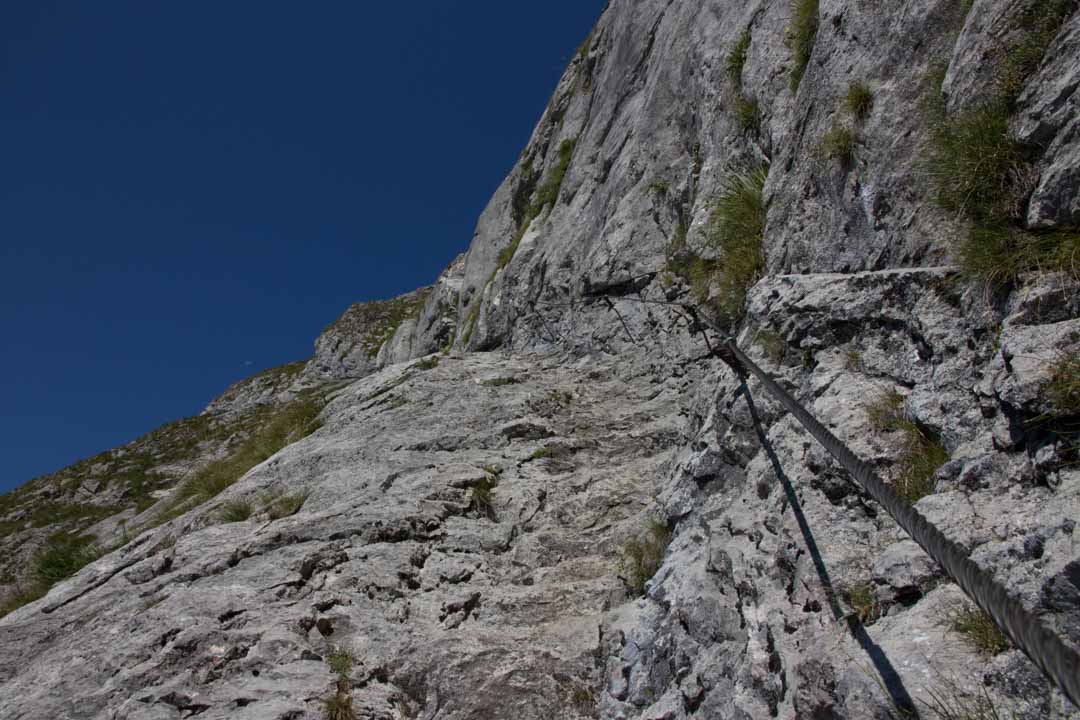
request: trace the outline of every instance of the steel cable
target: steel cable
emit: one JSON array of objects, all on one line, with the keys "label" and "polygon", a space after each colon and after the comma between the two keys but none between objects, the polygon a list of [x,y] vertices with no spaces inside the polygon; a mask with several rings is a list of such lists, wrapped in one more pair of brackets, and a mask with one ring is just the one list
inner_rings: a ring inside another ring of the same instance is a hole
[{"label": "steel cable", "polygon": [[742,375],[747,368],[863,487],[894,519],[946,572],[977,605],[989,614],[1004,633],[1076,706],[1080,708],[1080,655],[1046,627],[989,574],[972,561],[964,549],[950,540],[919,512],[894,493],[876,474],[870,466],[859,458],[777,383],[742,352],[729,338],[721,346],[728,351],[720,356]]}]

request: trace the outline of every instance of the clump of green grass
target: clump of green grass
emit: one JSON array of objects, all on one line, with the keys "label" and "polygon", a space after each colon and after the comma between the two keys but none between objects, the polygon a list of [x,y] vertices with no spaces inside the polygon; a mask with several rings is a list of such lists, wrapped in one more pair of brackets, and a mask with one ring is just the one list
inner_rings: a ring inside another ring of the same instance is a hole
[{"label": "clump of green grass", "polygon": [[859,139],[855,131],[842,125],[835,125],[824,135],[821,148],[824,155],[828,158],[835,161],[842,167],[850,167],[854,161],[855,153],[855,147]]},{"label": "clump of green grass", "polygon": [[937,439],[904,414],[904,397],[894,390],[887,390],[865,407],[871,427],[880,432],[899,432],[902,436],[902,450],[896,464],[897,472],[893,487],[898,496],[911,504],[932,493],[935,487],[934,476],[938,469],[949,460],[949,454]]},{"label": "clump of green grass", "polygon": [[666,524],[654,518],[650,520],[647,528],[642,537],[629,539],[623,547],[623,557],[620,563],[620,571],[624,573],[626,582],[635,594],[640,595],[644,594],[646,582],[654,576],[661,566],[664,554],[671,541],[672,533]]},{"label": "clump of green grass", "polygon": [[1051,367],[1050,377],[1045,392],[1056,414],[1064,416],[1073,416],[1080,415],[1080,354],[1074,353],[1061,353]]},{"label": "clump of green grass", "polygon": [[952,630],[963,636],[979,653],[989,657],[999,654],[1009,648],[1009,642],[990,615],[980,608],[972,604],[966,604],[954,610],[948,622]]},{"label": "clump of green grass", "polygon": [[254,511],[250,502],[244,499],[234,499],[225,503],[220,510],[218,516],[219,520],[224,523],[229,523],[242,522],[248,520],[252,515]]},{"label": "clump of green grass", "polygon": [[905,397],[894,389],[890,388],[880,394],[868,403],[864,408],[873,429],[880,432],[885,432],[898,429],[901,423],[905,418],[904,409]]},{"label": "clump of green grass", "polygon": [[751,31],[748,27],[740,36],[732,48],[726,59],[725,66],[726,73],[737,90],[741,90],[742,86],[742,76],[752,38]]},{"label": "clump of green grass", "polygon": [[658,180],[651,182],[648,188],[650,192],[662,198],[666,196],[670,189],[670,183],[665,180]]},{"label": "clump of green grass", "polygon": [[794,64],[791,71],[790,80],[790,85],[792,92],[797,91],[809,62],[815,42],[819,24],[819,0],[793,0],[791,7],[792,19],[788,31],[788,43],[792,50]]},{"label": "clump of green grass", "polygon": [[38,579],[50,586],[73,575],[100,556],[102,552],[93,545],[93,538],[60,532],[51,536],[42,552],[36,558],[34,568]]},{"label": "clump of green grass", "polygon": [[483,381],[482,384],[489,387],[499,387],[521,383],[520,380],[515,377],[509,376],[511,377],[499,377]]},{"label": "clump of green grass", "polygon": [[782,336],[775,332],[770,330],[761,330],[755,336],[754,341],[762,350],[769,359],[774,363],[780,363],[784,358],[786,353],[787,345]]},{"label": "clump of green grass", "polygon": [[721,194],[711,215],[707,240],[720,256],[719,296],[716,303],[718,311],[731,323],[741,317],[747,289],[760,277],[764,268],[765,258],[762,246],[766,221],[766,209],[763,197],[763,189],[768,171],[766,166],[743,173],[730,176],[723,185]]},{"label": "clump of green grass", "polygon": [[874,97],[873,92],[867,83],[857,82],[852,82],[849,86],[846,96],[845,103],[846,108],[857,121],[864,121],[869,115],[872,110],[874,102]]},{"label": "clump of green grass", "polygon": [[471,494],[471,509],[479,515],[493,521],[497,520],[494,508],[493,492],[498,482],[496,475],[487,474],[472,487]]},{"label": "clump of green grass", "polygon": [[276,520],[291,516],[297,513],[302,507],[308,498],[308,492],[301,492],[292,494],[283,495],[270,499],[266,504],[264,508],[268,514],[271,520]]},{"label": "clump of green grass", "polygon": [[416,363],[413,367],[421,371],[429,371],[439,366],[440,359],[436,354],[430,357],[422,359]]},{"label": "clump of green grass", "polygon": [[329,668],[337,675],[335,693],[324,702],[324,720],[358,720],[352,705],[351,682],[349,678],[354,662],[352,655],[347,651],[337,649],[328,659]]},{"label": "clump of green grass", "polygon": [[759,132],[761,122],[759,105],[756,99],[741,95],[735,99],[734,108],[734,112],[737,125],[742,132],[753,134]]},{"label": "clump of green grass", "polygon": [[179,488],[171,502],[170,514],[174,516],[217,495],[232,485],[249,470],[270,457],[286,446],[311,434],[322,425],[318,415],[322,408],[322,403],[310,398],[305,398],[293,402],[276,411],[274,415],[253,433],[251,437],[227,458],[210,463]]},{"label": "clump of green grass", "polygon": [[931,127],[931,146],[922,164],[941,207],[961,213],[972,221],[972,230],[957,250],[961,266],[970,275],[991,284],[1014,282],[1022,273],[1032,271],[1066,271],[1080,279],[1080,269],[1076,262],[1080,241],[1080,231],[1070,227],[1048,232],[1027,232],[1021,229],[1025,207],[1037,177],[1030,162],[1035,149],[1023,146],[1009,131],[1010,117],[1022,88],[1041,63],[1046,50],[1074,5],[1070,0],[1026,0],[1017,20],[1018,40],[1002,51],[997,80],[989,98],[979,105],[950,117],[940,92],[940,80],[944,75],[939,66],[930,77],[926,114]]},{"label": "clump of green grass", "polygon": [[846,588],[843,592],[844,598],[851,609],[853,616],[863,625],[870,625],[880,618],[882,613],[882,608],[873,593],[873,586],[868,582],[860,582]]}]

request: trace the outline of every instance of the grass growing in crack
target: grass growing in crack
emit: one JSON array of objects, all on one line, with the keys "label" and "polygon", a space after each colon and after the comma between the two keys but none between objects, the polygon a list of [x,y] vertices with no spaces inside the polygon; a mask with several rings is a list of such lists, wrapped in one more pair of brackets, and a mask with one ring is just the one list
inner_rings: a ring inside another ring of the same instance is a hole
[{"label": "grass growing in crack", "polygon": [[788,31],[787,41],[792,50],[794,64],[791,71],[790,80],[790,85],[792,92],[797,91],[809,63],[818,30],[819,20],[819,0],[793,0],[791,7],[792,18]]},{"label": "grass growing in crack", "polygon": [[324,701],[323,707],[325,720],[358,720],[352,705],[351,684],[349,676],[352,670],[354,661],[350,652],[338,649],[328,659],[328,664],[337,677],[334,695]]},{"label": "grass growing in crack", "polygon": [[522,220],[509,246],[501,251],[497,259],[496,271],[503,269],[515,255],[520,243],[533,220],[539,216],[547,206],[557,204],[558,197],[576,145],[576,139],[563,140],[558,149],[558,161],[546,180],[537,188],[534,200],[523,212]]},{"label": "grass growing in crack", "polygon": [[990,615],[977,606],[970,604],[966,604],[954,610],[949,620],[949,624],[952,630],[963,636],[968,643],[984,656],[991,657],[1007,650],[1011,644],[999,628]]},{"label": "grass growing in crack", "polygon": [[868,582],[861,582],[850,586],[844,589],[842,594],[856,619],[863,625],[870,625],[881,617],[882,609],[880,604],[874,596],[872,585]]},{"label": "grass growing in crack", "polygon": [[825,157],[835,161],[842,167],[850,167],[854,161],[855,153],[855,147],[859,139],[856,131],[841,125],[834,125],[823,137],[821,149]]},{"label": "grass growing in crack", "polygon": [[476,512],[479,516],[488,518],[490,520],[495,521],[496,517],[494,509],[493,491],[498,482],[496,475],[488,474],[481,479],[472,487],[471,496],[471,509]]},{"label": "grass growing in crack", "polygon": [[759,105],[756,99],[750,98],[741,95],[735,100],[734,107],[735,120],[741,132],[753,134],[757,133],[760,129],[761,122]]},{"label": "grass growing in crack", "polygon": [[958,259],[967,274],[992,286],[1016,281],[1021,273],[1032,271],[1065,271],[1080,279],[1080,228],[1064,228],[1048,232],[1032,232],[1021,229],[1025,208],[1038,176],[1031,161],[1038,149],[1024,146],[1009,132],[1010,120],[1023,86],[1040,65],[1046,50],[1074,5],[1070,0],[1026,0],[1017,20],[1018,39],[1001,52],[991,97],[981,104],[954,115],[948,114],[939,88],[943,70],[932,72],[925,112],[931,127],[931,144],[922,164],[940,206],[966,215],[972,222],[972,230],[958,247]]},{"label": "grass growing in crack", "polygon": [[724,183],[721,194],[710,217],[708,243],[720,254],[717,309],[731,323],[741,317],[747,289],[760,277],[764,267],[765,259],[762,245],[766,220],[766,209],[763,197],[763,189],[768,172],[767,166],[731,176]]},{"label": "grass growing in crack", "polygon": [[874,102],[874,97],[871,88],[867,84],[860,82],[852,82],[849,86],[845,100],[845,106],[849,113],[858,121],[864,121],[869,115],[872,110]]},{"label": "grass growing in crack", "polygon": [[879,395],[865,406],[865,410],[872,428],[880,432],[886,432],[898,429],[900,424],[905,418],[904,409],[905,397],[894,389],[888,389]]},{"label": "grass growing in crack", "polygon": [[726,73],[736,89],[742,89],[742,76],[752,38],[750,29],[748,27],[740,36],[732,48],[726,59],[725,66]]},{"label": "grass growing in crack", "polygon": [[938,440],[905,415],[904,408],[904,397],[894,390],[890,389],[868,404],[865,409],[872,428],[880,432],[899,432],[902,437],[902,450],[896,464],[897,472],[892,488],[901,498],[911,504],[932,493],[935,485],[934,476],[937,470],[950,459],[948,453]]},{"label": "grass growing in crack", "polygon": [[297,513],[302,507],[307,500],[309,495],[305,492],[289,494],[272,498],[265,504],[265,509],[271,520],[276,520],[291,516]]},{"label": "grass growing in crack", "polygon": [[761,330],[755,336],[754,341],[762,350],[766,356],[774,363],[779,363],[783,360],[786,353],[787,345],[782,336],[775,332],[770,330]]},{"label": "grass growing in crack", "polygon": [[218,518],[222,523],[229,523],[242,522],[248,520],[254,512],[254,510],[250,502],[244,499],[237,499],[226,502],[219,511]]},{"label": "grass growing in crack", "polygon": [[671,541],[672,533],[666,524],[654,518],[650,520],[647,529],[641,537],[629,539],[623,547],[623,557],[620,563],[620,570],[631,590],[637,595],[644,594],[646,584],[656,573],[662,565],[664,554]]},{"label": "grass growing in crack", "polygon": [[413,365],[414,368],[420,371],[429,371],[439,366],[440,359],[436,354],[430,357],[422,359]]}]

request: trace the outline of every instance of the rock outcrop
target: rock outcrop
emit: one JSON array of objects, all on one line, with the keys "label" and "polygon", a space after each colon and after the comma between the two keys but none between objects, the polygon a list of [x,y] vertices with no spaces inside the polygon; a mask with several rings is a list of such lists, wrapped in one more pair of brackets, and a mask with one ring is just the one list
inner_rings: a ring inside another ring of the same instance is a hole
[{"label": "rock outcrop", "polygon": [[[1080,19],[1075,3],[933,0],[903,2],[612,0],[565,73],[519,161],[484,210],[469,248],[429,287],[387,302],[356,305],[319,337],[314,358],[234,385],[193,424],[158,432],[145,459],[136,443],[0,498],[0,532],[8,587],[31,575],[51,534],[89,532],[112,550],[0,620],[0,717],[26,719],[322,718],[331,708],[369,718],[833,718],[1080,717],[1021,652],[1001,642],[944,574],[755,380],[744,381],[709,350],[725,332],[1066,642],[1080,646],[1080,563],[1075,540],[1080,494],[1076,359],[1080,353],[1080,291],[1075,254],[974,280],[956,266],[971,226],[987,219],[940,201],[930,159],[944,119],[991,107],[1009,136],[1007,232],[1075,242],[1080,159],[1076,113]],[[193,506],[174,504],[188,478],[258,433],[258,424],[296,400],[325,402],[321,426]],[[717,275],[736,262],[715,241],[718,202],[740,176],[763,171],[761,255],[732,313]],[[137,465],[154,478],[151,489],[117,510],[110,480]],[[1052,6],[1060,24],[1033,23],[1032,13]],[[52,521],[76,499],[95,510]],[[1001,101],[1001,75],[1016,87]]]}]

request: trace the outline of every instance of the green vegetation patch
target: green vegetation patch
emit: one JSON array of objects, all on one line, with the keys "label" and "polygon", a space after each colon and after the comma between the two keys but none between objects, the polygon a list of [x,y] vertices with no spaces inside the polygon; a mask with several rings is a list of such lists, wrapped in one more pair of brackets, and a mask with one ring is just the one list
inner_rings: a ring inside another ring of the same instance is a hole
[{"label": "green vegetation patch", "polygon": [[869,85],[861,82],[852,82],[849,86],[845,100],[845,106],[848,112],[858,121],[864,121],[869,115],[873,108],[874,100],[874,95]]},{"label": "green vegetation patch", "polygon": [[632,591],[637,595],[644,594],[646,584],[656,573],[662,564],[665,552],[672,539],[672,533],[666,524],[655,518],[650,520],[645,531],[640,537],[632,538],[623,545],[623,555],[620,565],[620,570]]},{"label": "green vegetation patch", "polygon": [[1010,644],[991,616],[980,608],[971,604],[966,604],[953,612],[949,623],[952,630],[958,633],[981,654],[990,657],[1001,653],[1008,649]]},{"label": "green vegetation patch", "polygon": [[768,171],[767,167],[762,167],[743,174],[735,174],[727,179],[710,218],[708,243],[720,255],[719,266],[717,309],[732,324],[741,317],[747,289],[761,276],[765,262],[763,243],[766,218],[763,190]]},{"label": "green vegetation patch", "polygon": [[759,105],[756,99],[741,95],[735,100],[734,107],[734,112],[736,123],[742,132],[752,134],[759,132],[761,122]]},{"label": "green vegetation patch", "polygon": [[791,71],[790,80],[790,85],[792,92],[797,91],[810,60],[815,42],[819,24],[819,0],[793,0],[791,7],[792,19],[788,31],[787,42],[792,51],[794,64]]},{"label": "green vegetation patch", "polygon": [[726,73],[737,90],[741,90],[742,86],[742,76],[752,38],[751,31],[748,27],[740,36],[732,48],[726,59],[725,66]]},{"label": "green vegetation patch", "polygon": [[870,402],[865,408],[871,427],[880,432],[900,432],[902,439],[902,450],[896,464],[896,476],[892,487],[895,493],[911,505],[933,492],[935,488],[934,476],[938,469],[949,460],[949,455],[938,439],[907,417],[904,411],[904,397],[894,390],[889,390]]},{"label": "green vegetation patch", "polygon": [[[496,272],[504,268],[515,255],[520,243],[532,222],[540,215],[547,206],[553,206],[557,203],[558,197],[576,145],[576,139],[567,139],[562,142],[558,149],[559,160],[549,172],[546,180],[536,190],[535,198],[522,212],[519,224],[511,243],[501,251],[498,258]],[[529,186],[530,182],[523,180],[519,188]],[[531,176],[532,170],[529,164],[528,169]]]},{"label": "green vegetation patch", "polygon": [[323,425],[317,416],[323,407],[322,401],[311,398],[302,398],[278,409],[238,448],[227,458],[209,463],[192,478],[179,487],[171,501],[171,508],[165,518],[175,517],[192,507],[212,498],[235,483],[244,474],[288,445],[309,435]]},{"label": "green vegetation patch", "polygon": [[1027,0],[1017,18],[1018,39],[1010,46],[1002,49],[995,85],[988,100],[972,108],[950,116],[939,88],[944,72],[941,65],[931,74],[925,111],[931,130],[931,144],[922,164],[940,206],[964,215],[973,222],[971,232],[958,246],[958,259],[966,274],[994,285],[1015,282],[1022,273],[1036,271],[1067,272],[1080,279],[1080,266],[1076,262],[1080,248],[1080,228],[1060,228],[1049,231],[1026,231],[1022,227],[1025,208],[1037,178],[1032,161],[1041,149],[1022,145],[1009,131],[1010,121],[1021,89],[1041,63],[1046,50],[1075,4],[1061,0]]},{"label": "green vegetation patch", "polygon": [[823,137],[821,149],[825,157],[835,161],[842,167],[847,168],[853,164],[855,156],[855,148],[858,141],[858,134],[850,128],[839,124],[833,126]]},{"label": "green vegetation patch", "polygon": [[1073,352],[1060,354],[1052,366],[1050,376],[1046,390],[1046,394],[1055,412],[1063,416],[1080,416],[1080,354]]},{"label": "green vegetation patch", "polygon": [[498,483],[498,476],[493,474],[487,474],[475,484],[471,488],[471,509],[480,516],[495,521],[496,519],[494,508],[493,492]]},{"label": "green vegetation patch", "polygon": [[863,625],[870,625],[880,618],[882,613],[882,608],[873,593],[873,585],[869,582],[858,582],[844,589],[843,598],[851,609],[851,614]]},{"label": "green vegetation patch", "polygon": [[33,562],[33,576],[27,585],[17,588],[16,593],[0,605],[0,618],[29,603],[44,597],[52,586],[74,575],[81,569],[101,556],[101,550],[95,546],[93,538],[59,531],[50,536],[46,544],[36,555]]}]

